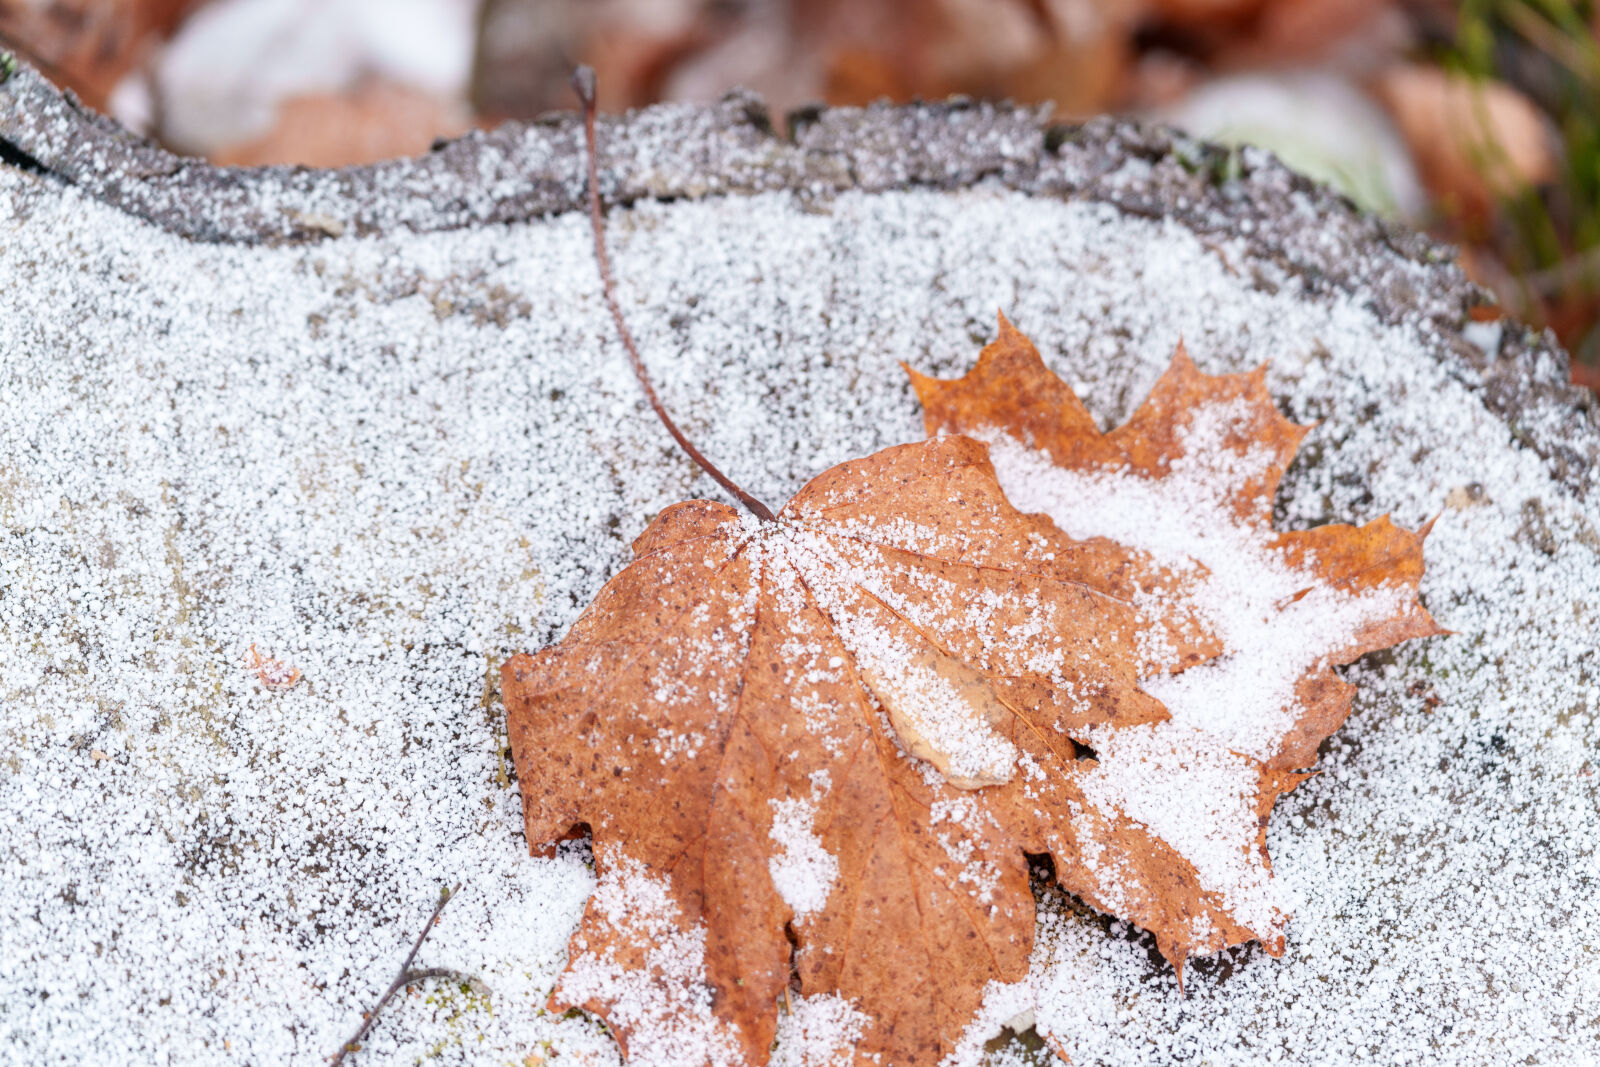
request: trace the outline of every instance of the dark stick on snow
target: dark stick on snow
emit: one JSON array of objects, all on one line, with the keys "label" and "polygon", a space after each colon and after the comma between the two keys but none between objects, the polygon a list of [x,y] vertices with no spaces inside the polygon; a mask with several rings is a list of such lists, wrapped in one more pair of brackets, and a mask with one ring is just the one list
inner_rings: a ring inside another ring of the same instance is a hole
[{"label": "dark stick on snow", "polygon": [[774,521],[774,515],[769,508],[726,476],[690,442],[669,415],[653,387],[635,342],[625,323],[615,292],[604,234],[604,214],[599,191],[597,151],[595,73],[588,65],[580,65],[574,70],[571,83],[581,103],[586,144],[588,199],[596,258],[601,276],[603,294],[630,360],[634,372],[652,409],[676,442],[690,458],[755,516],[764,521]]},{"label": "dark stick on snow", "polygon": [[411,965],[446,904],[460,890],[460,882],[455,887],[441,891],[438,902],[401,966],[397,976],[370,1012],[366,1013],[360,1029],[329,1058],[329,1067],[340,1067],[348,1053],[360,1050],[362,1041],[374,1025],[386,1004],[402,989],[417,981],[429,978],[453,975],[448,969],[435,968],[413,971]]}]

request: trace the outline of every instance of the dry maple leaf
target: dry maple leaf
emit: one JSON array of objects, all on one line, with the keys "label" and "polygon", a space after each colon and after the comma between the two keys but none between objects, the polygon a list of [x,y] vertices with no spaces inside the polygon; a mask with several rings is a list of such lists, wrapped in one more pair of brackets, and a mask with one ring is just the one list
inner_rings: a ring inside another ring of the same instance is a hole
[{"label": "dry maple leaf", "polygon": [[[603,1015],[638,1063],[765,1063],[793,966],[802,994],[833,1000],[858,1062],[933,1063],[952,1050],[991,982],[1025,975],[1034,924],[1024,853],[1050,853],[1063,886],[1151,931],[1172,962],[1253,939],[1281,952],[1284,915],[1273,900],[1263,834],[1268,810],[1348,709],[1349,689],[1327,665],[1436,627],[1414,600],[1421,539],[1382,523],[1280,535],[1269,532],[1271,493],[1304,431],[1281,419],[1257,375],[1208,379],[1182,356],[1129,426],[1104,436],[1021,336],[1003,321],[1001,338],[959,384],[916,377],[932,430],[961,428],[989,438],[1023,496],[1077,492],[1067,511],[1119,506],[1097,477],[1174,490],[1163,503],[1227,528],[1221,542],[1173,553],[1158,516],[1137,513],[1139,552],[1016,510],[1002,491],[984,444],[957,435],[890,449],[815,478],[769,523],[704,500],[669,508],[635,544],[636,561],[608,585],[561,645],[505,666],[505,693],[530,842],[555,841],[581,826],[592,832],[598,880],[554,1002]],[[1337,639],[1293,656],[1289,686],[1227,696],[1243,707],[1271,700],[1284,728],[1268,743],[1169,715],[1138,686],[1178,696],[1238,683],[1239,645],[1253,638],[1226,600],[1258,613],[1263,592],[1289,625],[1332,614]],[[1216,589],[1239,574],[1242,552],[1253,589]]]}]

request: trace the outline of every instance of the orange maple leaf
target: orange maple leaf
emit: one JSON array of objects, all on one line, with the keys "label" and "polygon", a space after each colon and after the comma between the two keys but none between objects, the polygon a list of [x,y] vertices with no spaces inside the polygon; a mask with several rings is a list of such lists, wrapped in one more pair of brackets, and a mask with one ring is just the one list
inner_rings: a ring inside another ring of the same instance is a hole
[{"label": "orange maple leaf", "polygon": [[[634,544],[635,561],[608,584],[561,644],[504,666],[504,691],[530,844],[553,841],[585,827],[592,835],[598,881],[551,1006],[578,1006],[604,1016],[637,1063],[765,1064],[790,984],[832,1014],[830,1029],[859,1063],[935,1064],[955,1047],[990,983],[1026,975],[1035,919],[1024,854],[1052,854],[1062,885],[1152,931],[1170,960],[1255,939],[1281,952],[1283,915],[1271,899],[1263,827],[1275,798],[1300,780],[1288,741],[1263,758],[1173,714],[1151,692],[1186,698],[1187,679],[1227,672],[1242,639],[1216,596],[1224,555],[1181,557],[1158,540],[1132,548],[1013,507],[983,442],[945,435],[841,465],[812,480],[769,522],[705,500],[668,508]],[[1270,517],[1271,492],[1301,431],[1262,422],[1260,381],[1203,378],[1180,357],[1141,432],[1100,436],[1072,394],[1045,372],[1031,346],[1003,322],[1001,339],[960,384],[916,377],[932,430],[968,430],[989,438],[1005,474],[1075,470],[1165,484],[1206,425],[1238,428],[1217,438],[1241,484],[1222,493],[1237,526]],[[1288,574],[1333,573],[1295,588],[1279,610],[1301,616],[1335,598],[1415,596],[1380,551],[1350,549],[1348,539],[1283,536],[1269,545]],[[1333,652],[1320,651],[1303,696],[1321,710],[1343,686],[1326,665],[1376,639],[1433,626],[1418,606],[1410,629],[1366,622],[1365,605]],[[1017,484],[1047,494],[1060,486],[1037,475]]]}]

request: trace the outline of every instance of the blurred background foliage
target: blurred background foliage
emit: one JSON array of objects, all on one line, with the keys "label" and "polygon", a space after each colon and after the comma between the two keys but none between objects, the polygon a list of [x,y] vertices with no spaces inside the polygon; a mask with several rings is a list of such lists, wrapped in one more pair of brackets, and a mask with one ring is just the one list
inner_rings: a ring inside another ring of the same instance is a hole
[{"label": "blurred background foliage", "polygon": [[0,0],[0,42],[100,109],[173,149],[233,165],[288,163],[334,166],[422,152],[438,137],[571,106],[566,76],[578,60],[598,68],[603,108],[620,109],[666,100],[711,100],[738,84],[762,93],[778,121],[795,107],[964,95],[1053,105],[1061,120],[1110,112],[1179,125],[1202,137],[1267,146],[1291,165],[1337,186],[1358,203],[1456,243],[1467,272],[1495,293],[1504,312],[1556,332],[1574,356],[1574,379],[1600,388],[1600,0]]}]

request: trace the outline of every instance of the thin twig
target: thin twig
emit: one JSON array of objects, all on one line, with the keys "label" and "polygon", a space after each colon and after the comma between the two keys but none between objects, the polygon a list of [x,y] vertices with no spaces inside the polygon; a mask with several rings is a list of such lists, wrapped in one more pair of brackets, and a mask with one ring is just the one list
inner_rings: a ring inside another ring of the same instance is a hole
[{"label": "thin twig", "polygon": [[397,976],[370,1012],[366,1013],[359,1029],[329,1059],[329,1067],[340,1067],[348,1053],[359,1050],[362,1041],[376,1022],[383,1009],[397,992],[416,981],[431,977],[452,976],[455,972],[440,968],[412,971],[411,965],[446,904],[457,894],[462,883],[457,883],[454,887],[442,891],[434,909],[401,966]]},{"label": "thin twig", "polygon": [[571,80],[572,86],[581,103],[586,145],[588,197],[595,252],[601,278],[603,294],[637,378],[652,409],[676,442],[691,459],[753,514],[763,521],[774,521],[774,515],[766,505],[728,478],[688,440],[669,415],[654,389],[634,340],[626,325],[615,292],[604,235],[604,214],[599,191],[597,152],[595,75],[592,68],[582,65],[575,69]]}]

